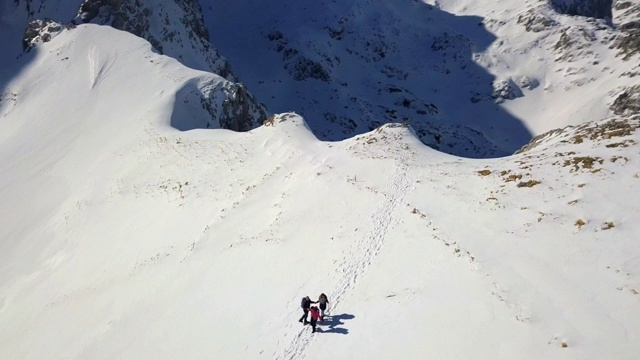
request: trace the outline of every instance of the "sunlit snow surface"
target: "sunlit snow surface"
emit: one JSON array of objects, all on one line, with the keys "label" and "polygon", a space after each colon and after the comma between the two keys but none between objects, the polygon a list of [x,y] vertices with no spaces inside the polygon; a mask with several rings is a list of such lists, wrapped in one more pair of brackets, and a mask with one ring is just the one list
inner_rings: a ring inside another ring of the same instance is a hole
[{"label": "sunlit snow surface", "polygon": [[[176,93],[190,80],[224,81],[215,75],[188,69],[174,59],[157,54],[145,40],[105,26],[83,25],[63,33],[20,58],[5,56],[0,117],[0,359],[462,359],[635,359],[640,349],[640,199],[639,132],[635,131],[608,138],[594,135],[597,131],[575,128],[547,137],[540,145],[524,153],[496,159],[466,159],[439,152],[420,143],[411,129],[394,123],[338,142],[319,142],[301,115],[281,113],[268,124],[246,133],[217,130],[178,131],[170,125],[173,117],[203,116],[176,100]],[[308,294],[314,301],[322,291],[329,296],[331,316],[321,323],[317,334],[298,322],[300,298]],[[580,99],[583,90],[567,91],[567,99]],[[544,129],[544,122],[531,120],[531,129]]]}]

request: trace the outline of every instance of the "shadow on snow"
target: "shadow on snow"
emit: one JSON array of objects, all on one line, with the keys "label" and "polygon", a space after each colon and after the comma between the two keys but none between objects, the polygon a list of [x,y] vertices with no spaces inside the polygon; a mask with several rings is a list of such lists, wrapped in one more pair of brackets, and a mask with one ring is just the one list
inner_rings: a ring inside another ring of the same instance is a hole
[{"label": "shadow on snow", "polygon": [[[484,158],[510,155],[531,140],[532,135],[521,121],[496,103],[493,86],[496,77],[475,62],[477,55],[487,49],[497,38],[484,27],[483,18],[476,16],[459,16],[446,12],[435,6],[412,0],[384,1],[299,2],[273,1],[260,4],[249,0],[237,0],[232,4],[217,0],[204,10],[206,23],[212,35],[213,44],[233,65],[236,73],[256,97],[275,113],[294,111],[302,115],[317,138],[324,141],[340,141],[372,130],[386,123],[406,123],[412,126],[423,143],[443,152],[463,157]],[[259,13],[262,24],[269,24],[257,29],[255,19]],[[250,30],[230,34],[229,27]],[[522,96],[523,92],[516,88],[513,96]]]},{"label": "shadow on snow", "polygon": [[342,320],[350,320],[355,318],[355,315],[349,314],[344,313],[339,315],[326,315],[323,320],[324,321],[319,321],[315,332],[328,333],[349,334],[349,329],[339,326],[346,324]]}]

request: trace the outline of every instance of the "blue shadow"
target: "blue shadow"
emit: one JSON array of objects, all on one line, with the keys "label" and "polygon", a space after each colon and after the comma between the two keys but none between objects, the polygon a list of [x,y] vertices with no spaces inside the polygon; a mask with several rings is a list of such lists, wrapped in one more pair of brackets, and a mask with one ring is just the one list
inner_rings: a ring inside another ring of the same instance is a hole
[{"label": "blue shadow", "polygon": [[[324,141],[340,141],[372,130],[386,123],[405,123],[410,125],[423,143],[437,150],[454,155],[475,158],[490,158],[510,155],[530,141],[533,136],[521,120],[504,109],[499,102],[512,100],[497,98],[493,86],[496,77],[477,63],[477,55],[491,46],[497,38],[484,26],[484,18],[476,16],[459,16],[416,0],[376,1],[369,5],[361,1],[317,2],[272,1],[262,4],[247,0],[238,0],[232,3],[221,0],[215,0],[203,10],[213,44],[233,64],[235,72],[256,97],[275,113],[294,111],[302,115],[317,138]],[[526,91],[513,87],[512,97],[526,96]],[[228,28],[245,28],[254,30],[230,33]],[[259,13],[261,20],[259,24],[254,21]]]},{"label": "blue shadow", "polygon": [[326,333],[349,334],[349,329],[340,326],[346,324],[342,321],[347,320],[355,319],[355,315],[345,313],[338,315],[326,315],[323,320],[318,322],[318,324],[316,328],[316,332]]}]

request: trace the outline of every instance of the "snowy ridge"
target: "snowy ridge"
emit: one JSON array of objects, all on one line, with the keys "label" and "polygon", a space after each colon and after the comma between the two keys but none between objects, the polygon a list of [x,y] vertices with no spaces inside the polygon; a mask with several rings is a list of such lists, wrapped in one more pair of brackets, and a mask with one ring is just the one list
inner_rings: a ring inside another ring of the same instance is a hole
[{"label": "snowy ridge", "polygon": [[[203,66],[207,58],[184,32],[162,56],[146,38],[95,23],[72,25],[24,53],[20,39],[29,20],[50,18],[67,25],[81,7],[74,2],[0,1],[0,38],[7,47],[0,54],[0,341],[1,359],[143,359],[393,359],[635,359],[640,349],[640,254],[638,250],[640,198],[638,97],[635,54],[626,55],[616,46],[623,39],[633,45],[632,21],[637,2],[613,4],[612,21],[562,14],[548,1],[487,3],[463,0],[433,2],[323,1],[312,4],[273,2],[267,5],[242,0],[203,4],[203,19],[224,56],[230,43],[238,47],[228,58],[247,88],[179,60],[180,54]],[[298,322],[300,297],[328,293],[330,315],[314,333]],[[179,18],[177,6],[197,3],[152,1],[145,5]],[[135,2],[101,2],[103,15],[119,16]],[[420,35],[423,57],[408,58],[409,40]],[[272,101],[274,115],[266,117],[258,101]],[[303,59],[322,65],[330,79],[325,82],[316,67]],[[336,123],[318,121],[323,113],[334,113]],[[235,20],[234,36],[219,31]]]},{"label": "snowy ridge", "polygon": [[[199,3],[191,1],[168,1],[147,2],[143,5],[127,1],[87,1],[81,2],[68,0],[54,7],[53,2],[41,1],[37,7],[35,2],[29,0],[14,4],[13,14],[4,16],[21,19],[26,15],[28,22],[22,41],[23,48],[28,52],[39,44],[50,41],[64,31],[72,31],[79,24],[91,22],[109,26],[125,31],[149,41],[155,51],[172,57],[188,67],[217,74],[229,80],[218,85],[219,81],[212,85],[209,81],[192,82],[179,91],[178,97],[186,98],[185,102],[198,109],[202,108],[209,113],[203,118],[194,118],[172,124],[180,130],[187,130],[195,128],[226,128],[238,131],[247,131],[260,125],[266,118],[266,110],[247,90],[241,83],[233,83],[236,79],[228,63],[209,42],[208,32],[203,23],[202,14]],[[24,29],[13,30],[13,36],[7,40],[16,44],[19,40],[15,33]],[[55,21],[48,17],[54,15]]]}]

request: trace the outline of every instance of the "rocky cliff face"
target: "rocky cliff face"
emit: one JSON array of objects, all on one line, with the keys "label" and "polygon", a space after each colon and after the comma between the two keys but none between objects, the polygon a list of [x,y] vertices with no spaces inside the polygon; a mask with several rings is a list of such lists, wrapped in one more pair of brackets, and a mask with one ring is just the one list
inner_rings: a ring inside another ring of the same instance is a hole
[{"label": "rocky cliff face", "polygon": [[[199,3],[195,0],[180,0],[166,1],[152,0],[148,1],[130,0],[85,0],[81,5],[75,22],[85,23],[89,22],[112,26],[117,29],[129,32],[147,40],[161,53],[176,58],[188,66],[194,68],[215,73],[232,81],[236,80],[228,63],[209,42],[209,34],[203,22],[201,9]],[[189,56],[190,50],[201,56]]]},{"label": "rocky cliff face", "polygon": [[620,36],[616,38],[615,47],[619,50],[621,55],[626,59],[629,59],[640,52],[640,1],[636,0],[631,1],[619,0],[614,3],[613,9],[614,23],[621,32]]}]

